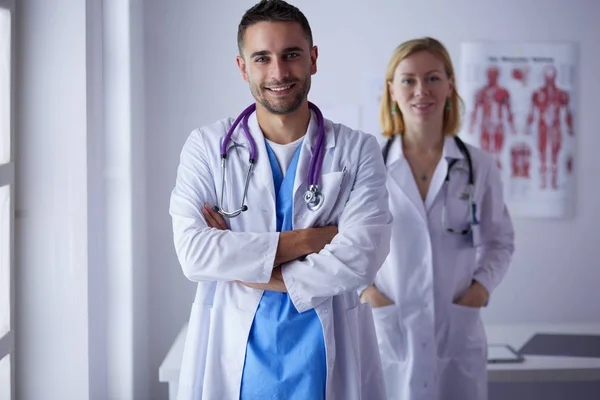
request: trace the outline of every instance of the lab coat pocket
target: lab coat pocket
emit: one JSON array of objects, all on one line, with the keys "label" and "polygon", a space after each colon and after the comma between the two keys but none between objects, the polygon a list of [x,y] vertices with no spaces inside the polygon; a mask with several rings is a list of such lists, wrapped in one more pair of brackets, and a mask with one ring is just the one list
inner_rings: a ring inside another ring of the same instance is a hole
[{"label": "lab coat pocket", "polygon": [[212,306],[197,301],[192,304],[188,326],[184,346],[183,356],[179,381],[179,399],[192,399],[198,397],[193,393],[201,393],[203,384],[203,378],[206,366],[208,344]]},{"label": "lab coat pocket", "polygon": [[320,176],[319,185],[323,198],[323,205],[316,212],[308,211],[308,219],[313,213],[315,221],[311,226],[324,226],[338,223],[340,212],[347,200],[347,195],[343,196],[346,192],[344,185],[346,180],[347,170],[342,171],[332,172]]},{"label": "lab coat pocket", "polygon": [[207,360],[203,395],[202,399],[230,399],[239,398],[238,388],[244,365],[248,337],[255,314],[253,311],[243,310],[231,304],[222,301],[213,306],[210,319],[211,330],[209,340],[206,345]]},{"label": "lab coat pocket", "polygon": [[362,385],[372,385],[382,375],[380,358],[377,353],[373,354],[376,349],[377,343],[377,336],[374,327],[373,317],[368,303],[362,303],[346,311],[346,317],[348,328],[352,341],[352,345],[354,352],[356,368],[360,375]]},{"label": "lab coat pocket", "polygon": [[407,342],[406,333],[400,323],[399,312],[399,308],[395,305],[388,305],[388,306],[372,308],[373,316],[377,338],[383,365],[400,362],[406,360],[407,346]]},{"label": "lab coat pocket", "polygon": [[469,307],[452,303],[450,310],[450,336],[449,341],[450,347],[448,350],[455,356],[463,354],[470,349],[479,348],[485,344],[485,338],[480,317],[480,308]]}]

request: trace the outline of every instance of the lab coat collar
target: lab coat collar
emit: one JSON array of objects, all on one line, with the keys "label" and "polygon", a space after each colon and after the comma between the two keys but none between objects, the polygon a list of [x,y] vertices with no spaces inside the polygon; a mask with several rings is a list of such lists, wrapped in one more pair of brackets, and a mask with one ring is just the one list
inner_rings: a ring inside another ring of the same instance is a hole
[{"label": "lab coat collar", "polygon": [[[444,139],[443,151],[442,156],[447,160],[458,159],[462,159],[465,157],[456,144],[455,140],[453,136],[446,136]],[[404,159],[402,143],[402,136],[398,136],[394,141],[394,142],[389,150],[387,164],[391,165],[395,162],[401,159]]]},{"label": "lab coat collar", "polygon": [[464,157],[463,153],[460,150],[455,141],[454,136],[446,136],[444,141],[443,156],[445,158],[448,160],[457,159],[463,159]]},{"label": "lab coat collar", "polygon": [[463,159],[464,156],[456,144],[454,137],[450,136],[445,137],[442,157],[439,164],[434,172],[434,175],[431,181],[425,204],[421,198],[410,167],[403,154],[402,143],[401,136],[395,139],[389,151],[387,164],[389,173],[412,203],[417,211],[424,221],[428,221],[426,215],[442,186],[448,167],[449,161],[453,159]]},{"label": "lab coat collar", "polygon": [[[309,138],[310,147],[311,151],[314,151],[316,143],[318,136],[318,120],[315,112],[311,110],[311,119],[307,131],[307,138]],[[325,133],[325,148],[328,149],[335,147],[336,141],[335,135],[333,127],[333,123],[324,116],[323,117],[323,121]]]},{"label": "lab coat collar", "polygon": [[[255,171],[267,188],[273,199],[275,198],[271,168],[265,143],[264,135],[258,123],[255,111],[250,116],[248,120],[248,126],[252,137],[255,143],[257,152],[255,167]],[[312,158],[318,135],[318,123],[316,114],[311,109],[311,117],[302,146],[303,146],[297,171],[297,179],[295,180],[294,193],[301,184],[305,182],[308,171],[310,160]],[[243,146],[250,152],[250,146],[244,133],[241,120],[227,146],[228,151],[232,146]],[[335,147],[335,134],[332,122],[324,118],[325,138],[325,148],[327,149]]]},{"label": "lab coat collar", "polygon": [[[317,117],[314,111],[310,110],[311,119],[310,119],[305,138],[304,142],[308,143],[308,148],[312,154],[316,145],[318,134],[318,122]],[[251,134],[255,142],[257,142],[257,152],[261,151],[258,145],[258,141],[264,141],[264,135],[257,121],[256,112],[251,114],[248,120],[248,125]],[[228,149],[234,145],[243,146],[249,150],[250,147],[243,131],[242,122],[240,122],[228,145]],[[328,149],[335,147],[336,140],[332,122],[324,117],[325,139],[325,148]]]},{"label": "lab coat collar", "polygon": [[[311,118],[308,125],[306,134],[302,144],[302,147],[296,173],[296,178],[294,182],[294,198],[298,191],[308,180],[308,174],[311,161],[315,153],[316,142],[318,137],[318,121],[315,112],[311,110]],[[266,146],[264,144],[264,136],[257,120],[256,113],[253,113],[249,119],[249,127],[253,137],[257,144],[257,150],[260,154],[256,157],[260,159],[262,154],[267,154]],[[325,139],[325,148],[327,149],[335,147],[335,133],[331,121],[324,119]],[[270,164],[267,157],[262,157],[267,159],[266,167],[259,161],[257,167],[257,172],[262,171],[261,174],[266,174],[268,169],[270,173]],[[272,179],[266,181],[269,186],[269,191],[272,191]]]}]

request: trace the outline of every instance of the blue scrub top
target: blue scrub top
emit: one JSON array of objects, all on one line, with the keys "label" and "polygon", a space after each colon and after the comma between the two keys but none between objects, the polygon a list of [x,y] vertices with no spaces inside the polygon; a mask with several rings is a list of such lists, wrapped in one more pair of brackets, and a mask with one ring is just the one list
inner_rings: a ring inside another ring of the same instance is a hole
[{"label": "blue scrub top", "polygon": [[[299,314],[287,293],[265,291],[258,306],[249,335],[244,366],[242,374],[240,400],[269,399],[297,399],[324,400],[327,369],[324,339],[322,325],[314,309]],[[299,156],[302,144],[297,149],[284,178],[274,153],[269,144],[265,141],[273,175],[276,197],[277,232],[293,230],[293,189]]]}]

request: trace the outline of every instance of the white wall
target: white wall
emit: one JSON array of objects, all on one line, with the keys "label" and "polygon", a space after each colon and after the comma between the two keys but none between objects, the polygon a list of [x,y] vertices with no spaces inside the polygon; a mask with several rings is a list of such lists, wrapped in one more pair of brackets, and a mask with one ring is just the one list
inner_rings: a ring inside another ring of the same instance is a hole
[{"label": "white wall", "polygon": [[[363,74],[384,69],[393,48],[403,40],[424,35],[436,36],[446,44],[457,66],[461,41],[484,40],[572,41],[580,44],[580,88],[576,121],[578,161],[577,170],[576,216],[571,220],[538,220],[516,219],[517,249],[512,267],[506,279],[496,292],[484,318],[491,322],[528,322],[599,321],[600,291],[596,289],[600,278],[600,246],[594,237],[600,222],[596,206],[600,201],[600,189],[596,173],[600,168],[596,151],[600,146],[600,114],[597,110],[597,95],[600,91],[600,47],[599,2],[592,0],[510,0],[491,2],[472,0],[448,1],[386,1],[298,0],[293,2],[308,16],[319,49],[318,72],[314,78],[310,97],[317,105],[360,104]],[[235,115],[253,100],[235,65],[237,25],[243,13],[254,1],[203,2],[181,0],[174,4],[165,1],[147,2],[144,10],[147,185],[147,207],[150,328],[149,343],[153,393],[166,394],[166,387],[157,388],[156,375],[157,368],[189,312],[195,286],[183,277],[173,250],[168,204],[181,146],[192,129],[226,116]]]}]

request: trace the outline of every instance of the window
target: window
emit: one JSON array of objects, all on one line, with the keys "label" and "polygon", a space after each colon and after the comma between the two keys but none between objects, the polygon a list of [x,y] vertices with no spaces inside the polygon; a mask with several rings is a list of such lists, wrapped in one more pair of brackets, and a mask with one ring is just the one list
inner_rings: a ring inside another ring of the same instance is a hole
[{"label": "window", "polygon": [[0,338],[10,332],[11,325],[10,322],[10,294],[11,290],[10,283],[10,257],[11,253],[10,244],[10,215],[11,211],[10,202],[10,190],[9,186],[2,186],[0,189]]},{"label": "window", "polygon": [[0,165],[10,162],[11,135],[10,104],[10,81],[11,51],[11,15],[9,10],[2,7],[0,2]]},{"label": "window", "polygon": [[11,372],[10,353],[0,360],[0,400],[7,400],[11,398],[11,390],[12,386],[11,377]]},{"label": "window", "polygon": [[13,0],[0,0],[0,400],[10,400],[15,398],[14,381],[14,313],[14,241],[14,182],[15,178],[14,167],[13,124],[11,119],[12,109],[12,95],[13,31],[14,27],[12,23],[14,4]]}]

